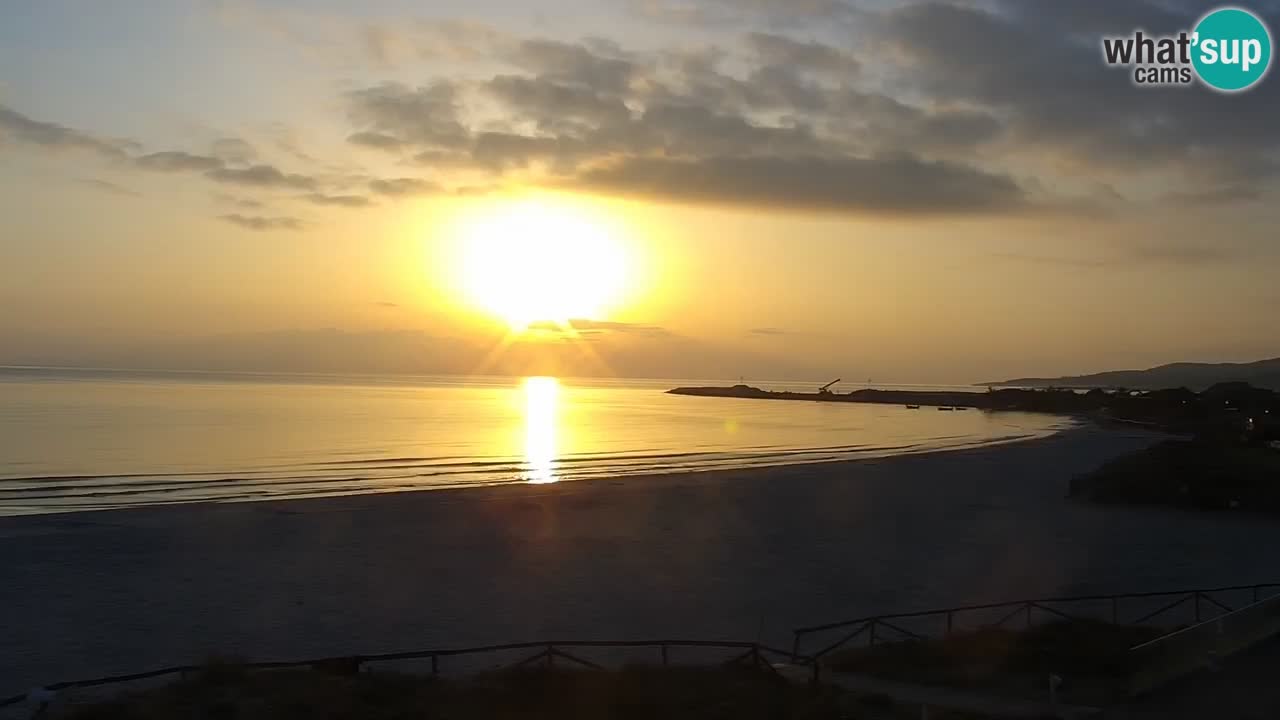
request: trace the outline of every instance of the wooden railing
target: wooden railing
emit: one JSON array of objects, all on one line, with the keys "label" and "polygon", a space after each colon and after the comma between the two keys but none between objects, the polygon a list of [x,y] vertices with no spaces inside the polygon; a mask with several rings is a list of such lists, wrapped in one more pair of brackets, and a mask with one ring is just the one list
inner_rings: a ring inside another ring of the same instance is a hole
[{"label": "wooden railing", "polygon": [[[673,650],[697,648],[733,651],[733,655],[723,664],[745,664],[775,672],[772,660],[788,660],[792,653],[754,642],[687,640],[555,640],[482,646],[465,648],[433,649],[388,653],[329,657],[300,660],[236,663],[234,667],[247,671],[273,671],[295,669],[315,669],[338,674],[355,674],[369,664],[416,660],[429,661],[432,675],[440,675],[444,660],[466,656],[479,656],[526,650],[537,650],[534,654],[497,666],[508,668],[535,666],[554,667],[558,661],[591,669],[604,669],[601,664],[568,651],[594,648],[607,649],[651,649],[657,652],[657,662],[664,667],[672,665]],[[184,676],[202,671],[208,665],[179,665],[138,673],[60,682],[45,686],[41,690],[53,692],[135,682],[173,676]],[[16,705],[29,699],[27,693],[0,699],[0,708]]]},{"label": "wooden railing", "polygon": [[[869,616],[793,630],[792,662],[799,663],[816,661],[856,640],[863,639],[871,646],[883,640],[919,640],[935,637],[945,637],[956,631],[1006,626],[1020,618],[1024,627],[1032,627],[1037,621],[1095,619],[1115,624],[1146,625],[1158,620],[1170,620],[1179,610],[1187,615],[1181,623],[1192,624],[1233,611],[1232,602],[1242,606],[1280,593],[1280,583],[1270,583],[1174,591],[1058,597],[961,606],[931,610]],[[825,636],[828,642],[815,652],[804,654],[800,651],[807,640]],[[830,639],[839,630],[838,638]],[[1180,621],[1168,623],[1172,627]]]},{"label": "wooden railing", "polygon": [[[754,642],[703,640],[558,640],[374,654],[337,656],[300,660],[236,663],[236,667],[250,672],[309,668],[353,675],[369,664],[403,661],[429,661],[432,675],[439,675],[445,662],[454,658],[530,650],[536,653],[496,667],[555,666],[557,661],[592,669],[602,669],[601,664],[581,656],[581,649],[652,649],[663,667],[671,664],[672,650],[698,648],[734,651],[725,664],[745,663],[775,671],[775,660],[809,666],[813,680],[817,680],[822,657],[862,637],[871,645],[883,640],[922,639],[941,637],[966,628],[1003,627],[1020,617],[1028,628],[1039,619],[1098,619],[1118,624],[1143,625],[1181,611],[1191,614],[1185,624],[1198,623],[1233,611],[1232,601],[1242,606],[1280,595],[1280,582],[1189,590],[1045,598],[872,616],[796,629],[790,652]],[[51,692],[129,683],[201,672],[207,665],[179,665],[138,673],[60,682],[41,688]],[[800,652],[805,639],[839,631],[841,636],[810,655]],[[29,698],[26,693],[0,699],[0,709],[21,703]]]}]

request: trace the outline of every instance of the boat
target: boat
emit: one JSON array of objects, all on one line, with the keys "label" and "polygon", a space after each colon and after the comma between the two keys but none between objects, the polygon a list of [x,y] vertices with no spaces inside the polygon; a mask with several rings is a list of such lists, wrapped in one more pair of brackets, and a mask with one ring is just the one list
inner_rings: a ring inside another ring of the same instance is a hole
[{"label": "boat", "polygon": [[937,408],[940,411],[954,411],[956,408],[949,406],[941,406]]},{"label": "boat", "polygon": [[920,409],[921,406],[917,404],[909,404],[905,405],[906,409],[911,409],[916,410]]}]

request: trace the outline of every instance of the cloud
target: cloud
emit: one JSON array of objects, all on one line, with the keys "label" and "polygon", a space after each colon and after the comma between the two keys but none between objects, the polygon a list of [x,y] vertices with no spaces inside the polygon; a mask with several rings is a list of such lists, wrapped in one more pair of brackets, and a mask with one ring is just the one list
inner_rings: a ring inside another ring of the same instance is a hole
[{"label": "cloud", "polygon": [[1188,266],[1220,263],[1234,258],[1236,254],[1232,249],[1219,245],[1197,245],[1182,243],[1150,243],[1140,245],[1132,249],[1131,256],[1138,261]]},{"label": "cloud", "polygon": [[218,202],[236,207],[248,209],[261,209],[265,207],[265,203],[260,200],[252,198],[238,197],[221,193],[214,193],[213,198]]},{"label": "cloud", "polygon": [[589,48],[586,43],[573,43],[543,39],[530,39],[521,43],[509,58],[515,65],[536,76],[563,84],[587,88],[603,94],[619,94],[627,91],[637,76],[638,69],[633,61],[613,43],[595,42]]},{"label": "cloud", "polygon": [[1191,267],[1222,263],[1238,258],[1240,254],[1237,250],[1219,245],[1204,245],[1175,241],[1150,242],[1125,242],[1113,248],[1109,255],[1069,256],[1028,253],[995,253],[993,257],[1007,260],[1087,270],[1104,269],[1118,270],[1135,269],[1149,269],[1155,266]]},{"label": "cloud", "polygon": [[984,172],[971,167],[900,154],[881,158],[836,158],[813,156],[781,157],[726,157],[691,160],[647,158],[630,159],[587,171],[572,182],[580,189],[683,202],[707,202],[771,208],[828,211],[864,211],[878,213],[973,213],[1011,210],[1027,205],[1024,193],[1009,176]]},{"label": "cloud", "polygon": [[141,193],[112,182],[100,179],[92,178],[81,178],[74,181],[81,185],[114,195],[134,197],[140,197]]},{"label": "cloud", "polygon": [[457,89],[453,83],[442,80],[426,86],[413,88],[397,83],[389,83],[350,92],[347,96],[350,120],[362,128],[347,139],[358,144],[389,149],[410,144],[426,147],[447,147],[466,142],[469,134],[458,119]]},{"label": "cloud", "polygon": [[401,306],[397,303],[386,301],[380,301],[375,303],[378,306],[386,308],[398,308]]},{"label": "cloud", "polygon": [[861,77],[861,63],[849,51],[776,33],[747,34],[735,63],[710,49],[633,53],[602,39],[579,42],[529,40],[513,45],[505,59],[519,66],[520,73],[499,73],[469,86],[484,99],[499,102],[504,119],[473,128],[465,122],[472,105],[461,81],[443,78],[415,88],[388,82],[346,94],[355,129],[348,139],[352,143],[411,155],[417,162],[443,169],[481,171],[498,177],[520,171],[523,182],[666,200],[849,212],[935,213],[1001,212],[1028,207],[1025,189],[1007,173],[978,166],[965,156],[1002,135],[1002,122],[981,108],[955,105],[913,105],[877,92],[856,89],[852,81]]},{"label": "cloud", "polygon": [[571,319],[563,323],[548,321],[530,323],[529,328],[533,330],[562,333],[568,330],[576,334],[585,335],[612,333],[617,333],[654,336],[663,336],[672,334],[667,329],[660,326],[650,324],[613,321],[603,321],[584,319]]},{"label": "cloud", "polygon": [[749,329],[748,334],[756,336],[761,336],[768,337],[794,334],[790,331],[774,327],[763,327],[759,328]]},{"label": "cloud", "polygon": [[390,134],[370,131],[363,131],[350,134],[347,139],[349,143],[382,150],[395,151],[409,144],[408,142]]},{"label": "cloud", "polygon": [[305,224],[297,218],[280,216],[276,217],[256,216],[247,216],[235,213],[221,215],[220,219],[245,229],[257,231],[290,230],[301,230]]},{"label": "cloud", "polygon": [[[432,179],[375,178],[296,151],[305,173],[269,163],[246,138],[222,137],[204,154],[174,149],[142,154],[128,146],[0,108],[0,134],[48,147],[77,147],[131,160],[139,169],[200,175],[211,181],[253,189],[293,191],[313,203],[355,207],[394,197],[516,184],[578,189],[674,202],[856,213],[915,214],[1008,213],[1052,208],[1124,210],[1149,201],[1189,206],[1263,200],[1280,180],[1280,83],[1267,82],[1248,93],[1225,97],[1196,88],[1141,89],[1099,60],[1099,34],[1132,31],[1135,22],[1160,31],[1186,26],[1199,12],[1190,2],[969,0],[855,4],[837,0],[642,0],[631,8],[654,19],[710,23],[680,46],[624,45],[606,38],[566,39],[515,37],[486,26],[433,21],[355,25],[324,13],[262,12],[275,33],[330,48],[339,36],[380,66],[421,59],[456,59],[416,85],[375,81],[341,94],[347,144],[393,155],[402,167],[430,167]],[[1126,202],[1105,198],[1090,189],[1109,185],[1124,190]]]},{"label": "cloud", "polygon": [[782,66],[835,75],[845,79],[860,71],[861,63],[851,55],[834,47],[810,40],[800,41],[784,35],[769,33],[754,32],[747,35],[747,44],[763,64],[771,66]]},{"label": "cloud", "polygon": [[254,161],[258,155],[254,147],[245,140],[237,138],[220,138],[213,142],[210,154],[227,163],[234,164],[248,164]]},{"label": "cloud", "polygon": [[762,23],[776,27],[799,27],[835,22],[846,23],[857,16],[857,10],[852,4],[838,0],[627,0],[627,4],[633,13],[652,22],[685,26],[692,25],[710,28],[719,28],[751,23]]},{"label": "cloud", "polygon": [[15,141],[51,149],[76,149],[89,151],[111,159],[123,159],[133,144],[126,141],[110,140],[101,138],[53,123],[38,121],[0,104],[0,133]]},{"label": "cloud", "polygon": [[619,97],[600,92],[587,84],[573,85],[553,80],[543,76],[531,77],[512,75],[498,75],[488,82],[486,88],[489,93],[513,111],[532,120],[543,130],[556,131],[563,129],[572,130],[574,121],[593,125],[623,122],[630,117],[631,112]]},{"label": "cloud", "polygon": [[258,164],[243,168],[220,167],[206,171],[205,176],[217,182],[264,188],[279,188],[308,190],[316,188],[318,183],[314,178],[303,175],[284,172],[274,166]]},{"label": "cloud", "polygon": [[304,196],[304,199],[311,203],[319,205],[355,208],[367,207],[373,204],[369,197],[358,195],[327,195],[319,193],[311,193]]},{"label": "cloud", "polygon": [[260,164],[243,167],[230,167],[220,158],[204,155],[198,155],[180,151],[160,151],[137,157],[134,164],[143,169],[166,172],[198,172],[215,182],[261,188],[299,189],[304,190],[314,189],[319,185],[313,177],[285,172],[272,165]]},{"label": "cloud", "polygon": [[202,172],[223,168],[223,161],[211,156],[199,155],[178,151],[160,151],[141,156],[135,159],[136,166],[149,170],[165,172]]},{"label": "cloud", "polygon": [[440,186],[433,182],[421,179],[404,177],[405,178],[376,179],[369,181],[369,188],[372,193],[393,197],[400,197],[414,195],[433,194],[441,191]]},{"label": "cloud", "polygon": [[1272,119],[1280,112],[1280,83],[1263,83],[1252,91],[1227,98],[1199,87],[1135,88],[1127,71],[1106,67],[1099,57],[1099,36],[1134,32],[1136,22],[1150,30],[1191,26],[1199,12],[1187,7],[1130,1],[1125,3],[1004,3],[1004,12],[980,6],[932,2],[896,7],[880,17],[874,29],[888,57],[903,58],[895,74],[907,89],[938,102],[984,108],[1005,120],[1013,151],[1047,157],[1069,173],[1161,176],[1180,185],[1179,191],[1195,193],[1208,187],[1272,180],[1279,170],[1280,136]]}]

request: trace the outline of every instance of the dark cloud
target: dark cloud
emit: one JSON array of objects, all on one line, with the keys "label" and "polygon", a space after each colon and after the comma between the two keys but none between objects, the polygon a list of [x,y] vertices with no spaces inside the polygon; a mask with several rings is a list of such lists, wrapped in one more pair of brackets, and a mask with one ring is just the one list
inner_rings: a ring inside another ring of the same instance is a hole
[{"label": "dark cloud", "polygon": [[236,213],[221,215],[220,219],[245,229],[256,231],[292,230],[301,230],[305,224],[297,218],[280,216],[271,217],[263,216],[248,216]]},{"label": "dark cloud", "polygon": [[635,14],[654,22],[684,26],[691,25],[715,28],[750,23],[761,23],[776,27],[794,27],[833,22],[846,22],[854,19],[858,12],[852,4],[838,0],[628,0],[628,5]]},{"label": "dark cloud", "polygon": [[328,195],[321,193],[311,193],[302,197],[310,203],[325,206],[331,206],[353,208],[358,208],[367,207],[373,204],[372,200],[366,196],[349,194],[345,195]]},{"label": "dark cloud", "polygon": [[369,181],[369,190],[376,194],[394,197],[400,197],[414,195],[433,194],[441,191],[440,186],[433,182],[421,179],[404,177],[406,178],[376,179]]},{"label": "dark cloud", "polygon": [[168,172],[204,172],[221,168],[225,165],[222,160],[211,156],[199,155],[178,151],[163,151],[147,154],[135,159],[136,166],[149,170]]},{"label": "dark cloud", "polygon": [[92,178],[82,178],[75,181],[81,185],[114,195],[122,196],[139,197],[141,193],[112,182],[104,180]]},{"label": "dark cloud", "polygon": [[590,89],[603,94],[621,94],[628,91],[637,72],[637,66],[612,44],[595,42],[590,48],[585,44],[536,39],[522,42],[510,57],[514,64],[536,75],[558,82]]},{"label": "dark cloud", "polygon": [[573,184],[587,190],[684,202],[735,204],[774,209],[801,209],[823,211],[857,211],[892,214],[975,213],[1012,210],[1026,205],[1024,193],[1009,176],[984,172],[971,167],[901,154],[879,158],[783,157],[727,157],[687,160],[636,157],[586,171]]},{"label": "dark cloud", "polygon": [[[1266,82],[1247,93],[1226,97],[1197,88],[1135,89],[1126,72],[1101,63],[1100,34],[1187,28],[1205,7],[1187,0],[968,0],[853,4],[837,0],[642,0],[634,8],[655,18],[725,22],[735,35],[722,42],[635,51],[603,37],[578,41],[514,38],[486,28],[458,28],[468,57],[503,69],[427,80],[419,85],[380,83],[344,94],[349,144],[394,153],[405,166],[415,163],[472,189],[500,186],[509,180],[680,202],[731,203],[759,207],[912,214],[1019,211],[1026,208],[1117,209],[1151,196],[1182,206],[1261,200],[1280,177],[1280,83]],[[265,162],[245,139],[221,138],[206,155],[172,150],[140,155],[119,144],[0,108],[2,137],[53,147],[74,146],[133,160],[140,169],[201,174],[210,180],[250,188],[298,192],[311,202],[356,207],[378,198],[453,191],[419,178],[368,178],[316,161],[299,174]],[[388,64],[407,57],[454,57],[431,48],[450,34],[444,24],[367,30],[363,51]],[[1116,189],[1107,199],[1089,190],[1105,185]]]},{"label": "dark cloud", "polygon": [[390,134],[368,131],[352,133],[346,140],[351,143],[381,150],[397,150],[405,146],[407,142]]},{"label": "dark cloud", "polygon": [[138,167],[150,170],[168,172],[198,172],[217,182],[259,188],[271,188],[308,190],[317,188],[317,182],[313,177],[285,172],[271,165],[260,164],[243,167],[230,167],[220,158],[204,155],[198,155],[180,151],[161,151],[139,157],[134,161]]},{"label": "dark cloud", "polygon": [[551,135],[533,136],[499,132],[485,132],[478,135],[471,150],[471,159],[480,166],[495,171],[503,171],[515,168],[525,168],[535,161],[546,161],[560,166],[590,156],[592,148],[582,140]]},{"label": "dark cloud", "polygon": [[1219,263],[1233,259],[1236,255],[1234,250],[1222,245],[1174,243],[1167,242],[1155,244],[1143,244],[1132,249],[1131,256],[1138,261],[1190,266]]},{"label": "dark cloud", "polygon": [[452,82],[438,81],[430,85],[416,88],[396,83],[388,83],[352,92],[347,95],[350,117],[361,129],[349,138],[356,143],[386,149],[410,143],[428,147],[447,147],[465,143],[469,134],[458,119],[457,89]]},{"label": "dark cloud", "polygon": [[498,75],[485,86],[489,93],[503,103],[508,109],[534,121],[541,130],[557,132],[561,131],[574,132],[576,123],[586,123],[588,127],[626,122],[632,113],[619,97],[599,92],[588,85],[573,85],[561,83],[542,76],[534,77],[511,75]]},{"label": "dark cloud", "polygon": [[215,193],[213,197],[217,201],[224,204],[241,208],[250,209],[260,209],[265,207],[265,203],[257,199],[252,198],[240,197],[219,193]]},{"label": "dark cloud", "polygon": [[1190,267],[1222,263],[1240,258],[1240,251],[1222,245],[1194,244],[1183,241],[1135,242],[1120,243],[1106,255],[1072,256],[1048,255],[1029,253],[1000,253],[993,256],[1001,259],[1087,270],[1104,269],[1116,270],[1135,269],[1149,269],[1155,266]]},{"label": "dark cloud", "polygon": [[245,140],[237,138],[221,138],[214,141],[211,148],[211,155],[229,164],[248,164],[254,161],[258,155],[256,149]]},{"label": "dark cloud", "polygon": [[835,75],[839,77],[846,78],[860,70],[860,64],[852,55],[828,45],[812,41],[799,41],[785,35],[755,32],[747,35],[747,43],[763,64],[770,66],[780,66]]},{"label": "dark cloud", "polygon": [[15,141],[52,149],[76,149],[89,151],[113,159],[123,159],[133,144],[126,141],[104,139],[53,123],[38,121],[0,104],[0,133]]},{"label": "dark cloud", "polygon": [[1112,265],[1112,261],[1104,259],[1080,257],[1070,257],[1017,252],[1019,253],[993,253],[991,257],[1001,260],[1006,260],[1018,262],[1078,269],[1090,269],[1103,268]]},{"label": "dark cloud", "polygon": [[317,187],[317,180],[308,176],[284,172],[272,165],[253,165],[245,168],[220,167],[204,172],[205,176],[217,182],[263,188],[275,188],[309,190]]},{"label": "dark cloud", "polygon": [[1227,97],[1199,87],[1134,88],[1127,70],[1107,67],[1100,58],[1100,34],[1128,34],[1138,27],[1186,30],[1202,10],[1130,1],[1122,3],[1007,3],[1016,10],[1001,12],[977,6],[932,2],[894,8],[879,19],[876,35],[892,56],[905,59],[899,73],[906,90],[925,94],[937,102],[979,107],[1004,118],[1015,151],[1051,155],[1072,165],[1115,173],[1166,175],[1193,192],[1214,186],[1272,180],[1277,174],[1280,136],[1273,119],[1280,111],[1280,84],[1266,81],[1248,93]]},{"label": "dark cloud", "polygon": [[505,120],[474,129],[464,125],[458,82],[442,81],[416,89],[386,84],[348,94],[359,129],[348,139],[357,144],[411,153],[416,162],[440,168],[480,169],[499,176],[510,171],[541,171],[546,182],[610,193],[637,194],[680,202],[733,203],[836,211],[919,212],[991,212],[1025,206],[1023,190],[1009,176],[972,166],[965,155],[1002,134],[1002,124],[991,112],[959,104],[912,105],[879,93],[854,89],[853,81],[861,76],[859,62],[849,51],[773,32],[747,35],[739,75],[724,69],[736,65],[720,51],[701,49],[635,54],[602,39],[571,43],[535,39],[515,45],[509,58],[521,72],[499,74],[474,86],[504,109]]}]

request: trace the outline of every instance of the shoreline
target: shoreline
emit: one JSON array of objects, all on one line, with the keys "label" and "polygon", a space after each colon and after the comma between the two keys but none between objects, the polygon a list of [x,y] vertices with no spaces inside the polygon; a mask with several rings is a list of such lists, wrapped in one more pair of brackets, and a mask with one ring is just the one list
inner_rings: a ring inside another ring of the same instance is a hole
[{"label": "shoreline", "polygon": [[[603,483],[615,486],[620,483],[641,483],[649,485],[665,480],[679,483],[700,481],[723,482],[735,476],[757,479],[788,468],[822,468],[880,462],[901,458],[952,455],[990,451],[998,448],[1045,441],[1068,434],[1093,431],[1105,433],[1118,432],[1133,432],[1132,428],[1109,428],[1089,416],[1068,416],[1076,425],[1038,436],[1033,435],[989,442],[967,447],[933,448],[874,456],[828,460],[788,462],[750,467],[660,471],[613,474],[605,477],[572,478],[542,483],[517,480],[487,484],[448,486],[425,486],[421,488],[263,499],[211,500],[180,501],[108,508],[57,509],[53,511],[7,515],[0,513],[0,540],[4,537],[4,523],[11,520],[60,516],[151,511],[160,512],[185,507],[230,506],[329,501],[398,495],[475,493],[504,491],[520,494],[560,494],[577,485]],[[1165,434],[1152,428],[1151,433]]]},{"label": "shoreline", "polygon": [[861,615],[1025,597],[1275,581],[1268,549],[1280,542],[1277,525],[1172,512],[1084,506],[1064,499],[1071,476],[1155,441],[1153,433],[1109,431],[1087,425],[1042,438],[981,448],[839,462],[562,483],[238,503],[215,503],[0,518],[0,562],[8,573],[0,597],[6,612],[7,640],[0,652],[0,676],[18,690],[44,682],[130,672],[231,654],[249,658],[314,657],[426,647],[467,647],[549,637],[754,637],[787,647],[791,628]]}]

